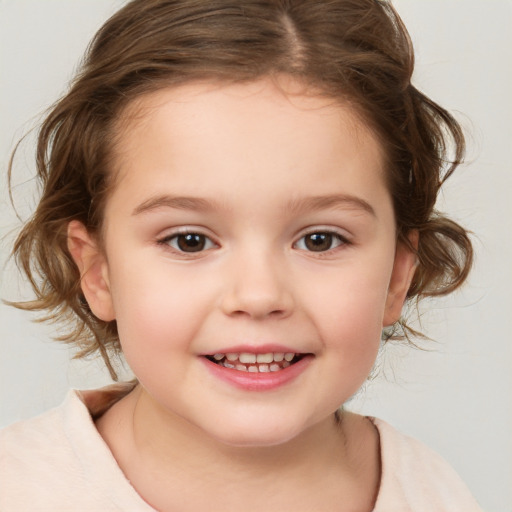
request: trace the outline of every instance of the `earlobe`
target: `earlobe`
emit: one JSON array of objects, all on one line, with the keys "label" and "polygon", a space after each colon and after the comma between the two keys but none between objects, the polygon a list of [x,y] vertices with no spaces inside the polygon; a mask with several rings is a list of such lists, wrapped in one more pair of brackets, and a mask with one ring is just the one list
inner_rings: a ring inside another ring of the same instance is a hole
[{"label": "earlobe", "polygon": [[81,222],[75,220],[68,223],[67,240],[68,249],[80,273],[81,280],[80,282],[82,291],[88,303],[91,310],[95,316],[104,321],[110,321],[115,319],[115,315],[110,291],[107,261],[104,254],[99,248],[97,243]]},{"label": "earlobe", "polygon": [[[399,320],[405,300],[417,267],[417,260],[415,252],[402,243],[398,243],[396,250],[393,269],[388,290],[383,323],[383,328],[392,325]],[[413,247],[417,248],[418,244],[418,234],[415,230],[408,237]]]}]

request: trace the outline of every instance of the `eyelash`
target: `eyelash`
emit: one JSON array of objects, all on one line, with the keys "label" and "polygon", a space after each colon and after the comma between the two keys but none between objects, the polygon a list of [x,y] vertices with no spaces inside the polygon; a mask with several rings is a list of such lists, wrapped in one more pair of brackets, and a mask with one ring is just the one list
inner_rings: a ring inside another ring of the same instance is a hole
[{"label": "eyelash", "polygon": [[[317,229],[306,233],[299,238],[297,242],[294,243],[294,247],[304,251],[321,255],[331,252],[343,246],[351,245],[351,242],[345,237],[339,233],[335,231],[327,229]],[[315,236],[313,235],[319,235],[323,237],[328,237],[327,239],[330,243],[330,247],[325,250],[316,251],[307,248],[307,246],[303,248],[298,247],[301,241],[304,241],[304,246],[306,244],[305,240],[309,237]],[[333,242],[337,244],[333,248],[332,246]]]},{"label": "eyelash", "polygon": [[[192,230],[183,230],[168,235],[162,238],[157,240],[157,244],[163,246],[167,246],[176,252],[180,254],[186,255],[190,254],[201,253],[214,247],[218,245],[210,239],[211,238],[204,234],[198,231]],[[188,237],[201,237],[203,244],[197,251],[186,251],[178,246],[174,246],[172,242],[175,241],[178,245],[180,238]]]},{"label": "eyelash", "polygon": [[[157,245],[166,246],[180,254],[187,255],[202,253],[217,246],[217,244],[206,235],[198,231],[188,229],[167,235],[161,239],[157,240]],[[317,229],[304,234],[293,244],[293,248],[320,255],[326,254],[337,249],[342,246],[351,245],[351,242],[345,237],[335,231],[327,229]],[[318,251],[307,247],[307,237],[312,237],[319,236],[320,245],[323,241],[327,241],[329,245],[328,249]],[[185,251],[179,241],[185,237],[196,237],[196,240],[190,239],[199,244],[198,250]],[[177,245],[172,245],[174,241]]]}]

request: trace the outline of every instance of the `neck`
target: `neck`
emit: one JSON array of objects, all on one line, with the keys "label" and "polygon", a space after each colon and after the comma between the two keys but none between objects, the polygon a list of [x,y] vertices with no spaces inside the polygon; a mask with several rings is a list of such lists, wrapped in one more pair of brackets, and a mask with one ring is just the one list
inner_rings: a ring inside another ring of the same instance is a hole
[{"label": "neck", "polygon": [[[164,510],[181,507],[195,509],[210,508],[212,495],[218,499],[220,488],[224,510],[239,510],[241,502],[246,510],[273,510],[268,501],[271,496],[277,510],[297,509],[304,509],[304,500],[310,499],[312,488],[323,489],[321,496],[327,502],[337,502],[341,489],[344,499],[353,494],[361,480],[358,459],[348,448],[345,418],[340,422],[331,417],[303,432],[298,436],[280,445],[243,447],[229,445],[212,438],[198,427],[180,417],[156,407],[151,397],[139,387],[110,410],[116,417],[117,433],[109,435],[106,427],[104,436],[125,474],[142,496],[157,509]],[[103,426],[108,426],[106,414]],[[322,511],[331,509],[324,504]],[[192,499],[197,507],[190,507]],[[101,421],[97,425],[101,433]]]},{"label": "neck", "polygon": [[346,459],[345,447],[342,423],[338,424],[333,416],[284,443],[270,446],[236,446],[219,441],[207,434],[200,428],[179,416],[156,407],[151,397],[139,390],[133,409],[133,434],[135,443],[139,452],[157,456],[160,460],[164,459],[173,467],[176,463],[176,459],[198,461],[204,466],[207,460],[216,465],[224,464],[234,472],[241,470],[245,472],[260,472],[267,475],[276,465],[294,467],[298,465],[310,465],[316,461],[326,462],[326,459],[339,461]]}]

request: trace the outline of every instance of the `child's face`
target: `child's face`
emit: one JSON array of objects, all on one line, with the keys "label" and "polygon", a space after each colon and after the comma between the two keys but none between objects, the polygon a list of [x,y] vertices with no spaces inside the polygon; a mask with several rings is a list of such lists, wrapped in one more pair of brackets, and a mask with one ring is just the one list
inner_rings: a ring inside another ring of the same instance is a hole
[{"label": "child's face", "polygon": [[[241,445],[268,445],[280,443],[332,421],[332,413],[361,387],[375,361],[382,327],[397,320],[413,269],[413,256],[400,246],[396,252],[394,216],[390,194],[386,188],[380,144],[346,107],[318,97],[286,96],[268,81],[242,85],[189,85],[160,91],[140,100],[136,115],[124,127],[116,156],[117,184],[105,210],[105,260],[99,265],[104,275],[94,291],[83,288],[94,312],[107,321],[115,317],[125,357],[158,411],[171,421],[185,420],[222,442]],[[264,363],[243,363],[258,353],[297,353],[300,360],[285,369],[279,355]],[[211,361],[215,354],[235,354],[236,361],[220,360],[240,368],[230,369]]]}]

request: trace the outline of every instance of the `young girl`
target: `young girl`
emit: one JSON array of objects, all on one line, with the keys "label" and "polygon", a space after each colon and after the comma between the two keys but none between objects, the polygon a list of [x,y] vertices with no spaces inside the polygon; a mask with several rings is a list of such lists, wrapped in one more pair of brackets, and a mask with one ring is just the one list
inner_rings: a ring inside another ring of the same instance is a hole
[{"label": "young girl", "polygon": [[[463,482],[440,457],[380,420],[348,413],[342,407],[364,382],[374,364],[382,340],[415,334],[400,316],[404,302],[427,296],[448,294],[465,282],[473,254],[466,230],[434,210],[437,193],[463,157],[464,142],[460,127],[450,114],[410,85],[414,59],[409,38],[399,17],[387,2],[372,0],[132,0],[101,28],[69,93],[54,107],[39,132],[37,163],[43,191],[37,210],[18,238],[13,251],[35,290],[35,300],[17,306],[46,312],[49,319],[62,319],[69,327],[65,340],[80,346],[84,356],[99,352],[115,379],[111,358],[121,351],[137,380],[95,391],[71,392],[62,406],[34,419],[13,425],[0,433],[0,510],[173,511],[177,510],[318,511],[480,511]],[[449,145],[454,147],[453,163],[447,164]]]}]

